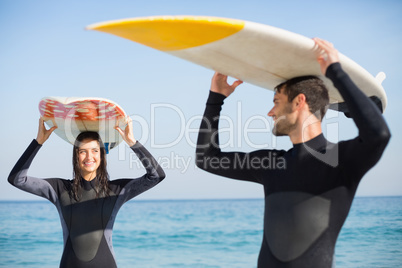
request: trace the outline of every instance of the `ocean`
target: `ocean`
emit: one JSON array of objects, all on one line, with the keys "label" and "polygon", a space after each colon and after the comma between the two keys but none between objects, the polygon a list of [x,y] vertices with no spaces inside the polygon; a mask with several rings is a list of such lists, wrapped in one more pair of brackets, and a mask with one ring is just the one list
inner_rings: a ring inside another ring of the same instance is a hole
[{"label": "ocean", "polygon": [[[113,242],[118,267],[181,267],[200,268],[237,267],[242,268],[255,267],[262,238],[262,231],[264,203],[263,199],[237,200],[202,200],[130,201],[121,208],[114,225]],[[402,267],[402,197],[357,197],[354,201],[351,211],[338,239],[336,250],[336,267]],[[48,201],[19,202],[15,201],[1,201],[0,206],[0,267],[42,267],[58,267],[62,252],[62,233],[58,214],[55,207]]]}]

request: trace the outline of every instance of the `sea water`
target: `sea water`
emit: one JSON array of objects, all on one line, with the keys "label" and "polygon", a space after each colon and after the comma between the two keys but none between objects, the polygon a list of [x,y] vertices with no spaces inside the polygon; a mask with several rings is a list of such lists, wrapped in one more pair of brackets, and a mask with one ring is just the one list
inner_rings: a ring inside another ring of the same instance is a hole
[{"label": "sea water", "polygon": [[[118,267],[239,267],[255,267],[262,239],[264,201],[260,198],[250,200],[182,200],[160,201],[130,201],[121,208],[114,225],[113,242]],[[402,197],[359,197],[354,200],[352,208],[339,237],[336,247],[336,267],[402,267]],[[22,202],[10,202],[2,201],[0,205],[0,267],[58,267],[63,248],[62,233],[58,214],[55,207],[48,201]]]}]

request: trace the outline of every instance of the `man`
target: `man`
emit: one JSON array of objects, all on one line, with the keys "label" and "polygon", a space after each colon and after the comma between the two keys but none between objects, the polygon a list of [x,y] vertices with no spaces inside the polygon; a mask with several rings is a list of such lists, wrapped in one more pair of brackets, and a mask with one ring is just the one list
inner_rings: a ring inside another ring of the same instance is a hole
[{"label": "man", "polygon": [[[317,60],[323,73],[331,79],[348,106],[350,114],[359,130],[359,135],[354,139],[333,144],[329,143],[322,134],[321,121],[325,113],[328,102],[328,92],[320,79],[311,76],[292,79],[278,86],[274,98],[274,106],[268,114],[274,121],[273,134],[278,136],[287,135],[293,144],[291,150],[260,150],[249,153],[231,152],[221,152],[219,147],[218,126],[220,110],[224,99],[229,96],[242,81],[235,81],[232,85],[228,85],[226,76],[216,72],[212,80],[211,89],[198,138],[196,163],[198,167],[212,173],[230,178],[260,183],[264,186],[265,198],[264,233],[257,267],[330,267],[333,263],[334,250],[337,237],[347,216],[359,183],[364,174],[378,162],[390,138],[390,132],[378,108],[355,85],[341,67],[336,49],[329,42],[316,38],[314,40],[321,53]],[[282,163],[279,167],[266,164],[269,157],[271,162]]]}]

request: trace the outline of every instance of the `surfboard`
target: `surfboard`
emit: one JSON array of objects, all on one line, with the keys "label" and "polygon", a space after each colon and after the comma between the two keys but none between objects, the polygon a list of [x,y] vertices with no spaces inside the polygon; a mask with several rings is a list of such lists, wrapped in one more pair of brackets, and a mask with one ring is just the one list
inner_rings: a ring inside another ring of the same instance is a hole
[{"label": "surfboard", "polygon": [[[287,80],[298,76],[315,75],[321,78],[328,88],[330,97],[330,108],[347,113],[347,108],[342,98],[330,80],[323,76],[316,60],[318,49],[312,39],[286,30],[267,25],[236,19],[201,16],[151,16],[102,22],[90,25],[87,29],[100,31],[118,36],[170,54],[194,63],[269,90],[274,90],[275,86]],[[387,96],[381,84],[386,75],[382,72],[375,77],[354,61],[340,53],[340,61],[343,68],[362,91],[375,102],[383,113],[387,105]]]},{"label": "surfboard", "polygon": [[39,111],[45,122],[50,127],[56,126],[58,127],[54,132],[61,138],[69,143],[74,144],[76,138],[81,132],[88,131],[93,131],[99,133],[105,146],[106,152],[116,147],[122,140],[120,134],[115,130],[115,126],[119,126],[124,129],[127,116],[123,109],[119,105],[112,101],[107,99],[101,98],[75,97],[44,97],[39,103]]}]

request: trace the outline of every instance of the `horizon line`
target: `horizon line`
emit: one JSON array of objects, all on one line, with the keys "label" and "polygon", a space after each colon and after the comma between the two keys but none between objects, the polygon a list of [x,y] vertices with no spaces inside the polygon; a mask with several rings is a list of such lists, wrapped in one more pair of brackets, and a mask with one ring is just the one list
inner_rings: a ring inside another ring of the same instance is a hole
[{"label": "horizon line", "polygon": [[[216,201],[237,200],[263,200],[266,198],[262,197],[251,197],[247,198],[237,197],[231,197],[227,198],[172,198],[150,199],[133,199],[126,202],[136,202],[140,201],[146,202],[153,201],[157,202],[168,201]],[[44,199],[0,199],[1,204],[2,203],[9,202],[47,202],[50,200]],[[402,197],[402,195],[369,195],[365,196],[356,196],[353,198],[383,198]]]}]

